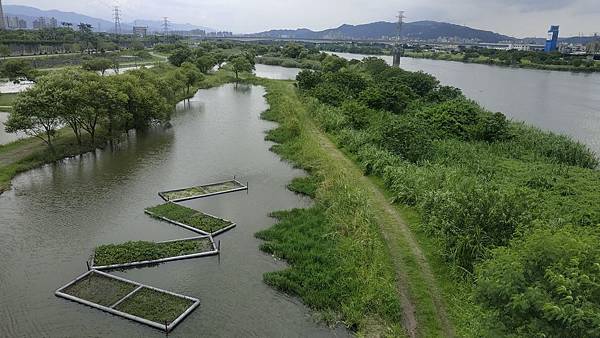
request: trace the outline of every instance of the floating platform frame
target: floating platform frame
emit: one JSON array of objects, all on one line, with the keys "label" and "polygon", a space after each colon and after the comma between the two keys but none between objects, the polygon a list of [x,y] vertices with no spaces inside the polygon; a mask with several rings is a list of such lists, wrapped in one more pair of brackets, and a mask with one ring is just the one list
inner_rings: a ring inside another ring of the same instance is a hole
[{"label": "floating platform frame", "polygon": [[183,223],[158,215],[150,211],[146,210],[144,212],[149,215],[155,218],[165,221],[174,225],[179,226],[191,231],[202,235],[211,236],[216,236],[232,229],[237,226],[236,223],[226,219],[220,218],[204,212],[196,211],[205,215],[231,224],[228,226],[211,233]]},{"label": "floating platform frame", "polygon": [[[245,190],[248,190],[248,186],[240,182],[234,178],[234,179],[218,182],[185,188],[166,191],[160,192],[158,194],[161,198],[167,202],[179,202],[189,200],[196,199],[228,193]],[[219,191],[202,193],[195,195],[185,197],[170,199],[168,198],[168,194],[182,192],[192,189],[199,189],[206,190],[206,188],[219,185],[227,184],[228,183],[232,183],[238,187],[235,188]]]},{"label": "floating platform frame", "polygon": [[[106,312],[122,317],[168,332],[172,330],[201,304],[199,299],[183,295],[160,289],[115,276],[96,270],[90,270],[64,286],[55,291],[56,296],[77,302]],[[159,323],[141,317],[117,310],[114,308],[143,288],[145,288],[159,292],[191,301],[192,303],[189,307],[174,320],[170,323]],[[65,290],[91,274],[98,274],[105,277],[134,285],[137,287],[134,290],[126,295],[110,306],[105,306],[65,293]]]},{"label": "floating platform frame", "polygon": [[209,239],[211,243],[212,250],[208,251],[185,255],[162,258],[162,259],[142,261],[128,263],[108,265],[100,266],[96,266],[94,260],[93,256],[91,260],[90,268],[96,270],[109,270],[127,268],[157,264],[172,261],[196,258],[208,256],[219,255],[219,249],[216,245],[212,237],[213,236],[202,236],[188,238],[158,242],[155,243],[167,243],[174,242],[189,241],[201,239]]}]

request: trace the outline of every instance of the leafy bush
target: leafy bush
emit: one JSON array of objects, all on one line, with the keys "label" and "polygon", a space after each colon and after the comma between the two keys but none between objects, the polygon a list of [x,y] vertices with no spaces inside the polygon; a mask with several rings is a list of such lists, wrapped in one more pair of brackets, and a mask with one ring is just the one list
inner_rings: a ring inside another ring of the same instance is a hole
[{"label": "leafy bush", "polygon": [[525,336],[548,337],[600,337],[600,245],[600,233],[597,228],[582,228],[568,226],[560,228],[544,228],[536,230],[524,238],[516,241],[509,247],[495,249],[491,259],[479,265],[477,269],[477,297],[486,307],[495,311],[504,325],[512,331]]},{"label": "leafy bush", "polygon": [[528,221],[528,210],[527,199],[522,191],[516,189],[504,190],[477,182],[470,179],[466,179],[455,183],[458,185],[451,190],[433,190],[426,194],[419,206],[423,213],[424,226],[441,240],[443,247],[443,254],[447,260],[468,271],[472,271],[474,263],[486,257],[490,249],[499,246],[507,245],[512,238],[517,226]]},{"label": "leafy bush", "polygon": [[412,116],[403,116],[401,117],[389,117],[381,121],[378,129],[381,134],[380,142],[380,146],[394,153],[411,162],[418,162],[427,158],[430,156],[432,144],[432,137],[430,134],[430,126],[426,124],[421,120]]}]

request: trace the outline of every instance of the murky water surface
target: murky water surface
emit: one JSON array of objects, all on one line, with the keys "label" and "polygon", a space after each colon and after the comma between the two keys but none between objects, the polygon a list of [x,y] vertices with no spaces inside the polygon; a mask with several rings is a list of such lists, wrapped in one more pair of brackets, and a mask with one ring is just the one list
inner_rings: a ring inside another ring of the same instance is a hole
[{"label": "murky water surface", "polygon": [[239,224],[236,228],[221,236],[222,257],[201,258],[118,272],[119,276],[201,299],[202,305],[168,336],[177,337],[312,337],[349,335],[344,329],[333,330],[315,322],[311,312],[299,301],[277,292],[262,282],[263,273],[284,268],[284,264],[259,251],[260,241],[254,238],[254,233],[274,223],[268,216],[270,211],[308,206],[311,202],[286,190],[285,186],[292,178],[301,174],[267,149],[272,145],[264,140],[264,132],[276,126],[259,118],[260,113],[267,108],[262,87],[228,85],[200,92],[189,102],[179,104],[170,131],[158,130],[131,136],[116,149],[99,151],[25,173],[13,179],[13,189],[0,196],[0,337],[83,337],[96,336],[127,337],[164,337],[163,332],[54,296],[55,290],[86,271],[85,261],[97,245],[135,240],[165,240],[193,236],[191,232],[148,218],[143,208],[161,203],[157,191],[208,183],[236,176],[249,184],[249,191],[186,202],[187,206],[229,219]]}]

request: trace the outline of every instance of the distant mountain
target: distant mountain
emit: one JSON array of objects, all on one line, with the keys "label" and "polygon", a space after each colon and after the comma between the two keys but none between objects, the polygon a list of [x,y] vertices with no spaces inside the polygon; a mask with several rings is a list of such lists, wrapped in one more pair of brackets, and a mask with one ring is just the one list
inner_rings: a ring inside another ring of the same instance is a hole
[{"label": "distant mountain", "polygon": [[[32,28],[34,20],[40,17],[53,17],[57,19],[58,23],[65,22],[71,23],[75,26],[81,23],[86,23],[92,25],[95,30],[106,32],[114,31],[114,22],[81,14],[72,12],[65,12],[57,10],[42,10],[33,7],[17,5],[4,5],[4,12],[6,16],[18,16],[28,22],[28,28]],[[121,23],[121,28],[122,32],[131,32],[134,25],[144,26],[148,26],[149,30],[159,32],[163,30],[163,22],[156,20],[141,20],[143,19],[128,23]],[[189,24],[184,24],[170,23],[170,30],[179,31],[185,31],[197,29],[202,29],[211,32],[215,29]]]},{"label": "distant mountain", "polygon": [[[374,22],[374,23],[355,25],[349,25],[345,24],[336,28],[319,31],[313,31],[308,29],[284,30],[273,30],[249,35],[259,37],[284,37],[300,39],[378,39],[395,36],[397,27],[396,23],[386,22]],[[515,38],[496,33],[448,23],[432,21],[418,21],[403,24],[402,37],[410,39],[433,40],[438,38],[451,39],[466,39],[484,42],[497,42],[509,40],[513,40]]]}]

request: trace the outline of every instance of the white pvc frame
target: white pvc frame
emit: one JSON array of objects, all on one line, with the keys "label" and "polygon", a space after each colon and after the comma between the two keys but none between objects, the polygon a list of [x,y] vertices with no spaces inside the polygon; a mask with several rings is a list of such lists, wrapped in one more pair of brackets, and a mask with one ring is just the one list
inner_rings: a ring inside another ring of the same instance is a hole
[{"label": "white pvc frame", "polygon": [[[116,276],[111,275],[97,270],[92,269],[64,286],[55,291],[55,295],[60,297],[80,303],[106,312],[138,322],[169,333],[172,330],[186,317],[200,305],[200,300],[196,298],[191,297],[175,293],[143,284],[139,283]],[[116,310],[115,307],[125,300],[143,288],[148,288],[156,291],[192,301],[193,303],[170,324],[159,323],[121,311]],[[85,278],[89,275],[94,273],[113,279],[122,281],[137,286],[134,290],[122,298],[114,304],[110,306],[105,306],[65,293],[64,290],[74,284]]]},{"label": "white pvc frame", "polygon": [[[180,202],[189,200],[202,198],[229,193],[235,192],[237,191],[248,190],[248,186],[238,181],[237,179],[233,178],[234,179],[207,184],[192,187],[170,190],[157,193],[164,201],[169,202]],[[175,199],[171,200],[166,197],[166,194],[175,192],[184,191],[188,189],[197,187],[202,188],[208,186],[216,185],[221,184],[228,183],[230,182],[234,182],[242,187],[222,191],[204,194],[196,195],[188,197]]]},{"label": "white pvc frame", "polygon": [[[237,226],[235,223],[229,220],[217,217],[207,213],[196,210],[195,211],[207,216],[229,223],[231,224],[226,227],[211,233],[177,221],[158,215],[148,210],[143,211],[149,215],[153,217],[184,228],[191,231],[202,235],[211,236],[216,236],[232,229]],[[168,202],[171,203],[176,203],[172,202]]]},{"label": "white pvc frame", "polygon": [[175,256],[154,260],[140,261],[128,263],[100,266],[96,266],[94,261],[94,257],[92,257],[91,264],[91,269],[98,270],[108,270],[141,266],[157,264],[167,262],[195,258],[215,255],[219,254],[219,250],[216,245],[211,235],[208,236],[201,236],[182,239],[164,241],[160,242],[156,242],[157,244],[175,242],[190,241],[202,239],[209,239],[211,243],[213,249],[210,251],[201,252],[187,255]]}]

